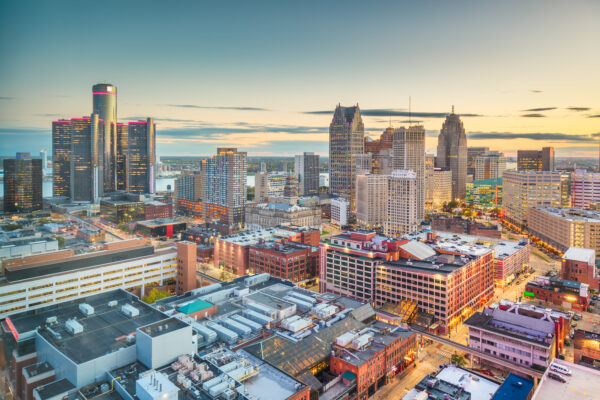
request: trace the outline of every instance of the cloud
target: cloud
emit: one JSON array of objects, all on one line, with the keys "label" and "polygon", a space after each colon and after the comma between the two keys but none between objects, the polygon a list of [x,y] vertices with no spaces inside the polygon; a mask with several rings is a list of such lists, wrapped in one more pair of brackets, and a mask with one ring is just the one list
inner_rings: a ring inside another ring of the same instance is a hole
[{"label": "cloud", "polygon": [[557,107],[543,107],[541,108],[534,108],[522,110],[520,111],[527,112],[537,112],[548,111],[557,109]]},{"label": "cloud", "polygon": [[472,132],[467,135],[469,139],[499,139],[503,140],[514,139],[527,139],[541,141],[570,142],[576,143],[579,142],[594,142],[596,137],[600,136],[600,133],[595,133],[590,135],[558,133],[521,133],[499,132]]},{"label": "cloud", "polygon": [[14,100],[15,98],[16,97],[4,96],[0,96],[0,100],[4,100],[8,101],[9,100]]},{"label": "cloud", "polygon": [[543,93],[543,90],[530,90],[530,92],[535,93]]},{"label": "cloud", "polygon": [[588,107],[568,107],[567,110],[579,112],[584,111],[588,111],[591,109]]},{"label": "cloud", "polygon": [[588,115],[588,118],[600,118],[600,114],[596,114],[594,115]]},{"label": "cloud", "polygon": [[531,113],[529,114],[525,114],[521,115],[521,117],[530,118],[542,118],[547,117],[543,114],[537,113]]},{"label": "cloud", "polygon": [[[444,118],[450,113],[446,112],[411,112],[395,109],[361,109],[361,115],[365,116],[388,117],[392,117],[396,116],[407,117],[411,116],[418,118]],[[334,110],[318,110],[316,111],[304,111],[303,114],[314,114],[319,115],[323,114],[328,115],[333,115]],[[468,113],[458,113],[462,117],[481,117],[484,115]]]},{"label": "cloud", "polygon": [[50,134],[50,129],[36,128],[0,128],[0,135],[17,135],[21,136],[26,135],[31,135]]},{"label": "cloud", "polygon": [[224,106],[205,106],[186,104],[168,104],[169,107],[181,108],[204,109],[215,109],[224,110],[247,111],[270,111],[269,109],[256,107],[246,107]]},{"label": "cloud", "polygon": [[42,113],[40,114],[34,114],[35,116],[46,117],[55,118],[60,117],[64,117],[64,114],[52,113]]}]

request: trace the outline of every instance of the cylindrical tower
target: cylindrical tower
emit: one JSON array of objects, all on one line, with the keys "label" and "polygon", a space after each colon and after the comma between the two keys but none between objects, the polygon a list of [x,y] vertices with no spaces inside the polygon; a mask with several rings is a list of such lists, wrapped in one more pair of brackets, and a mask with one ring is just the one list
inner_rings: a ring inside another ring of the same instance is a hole
[{"label": "cylindrical tower", "polygon": [[93,113],[97,113],[100,119],[104,121],[104,137],[100,138],[101,144],[98,149],[102,151],[102,155],[98,153],[99,168],[102,178],[104,192],[110,192],[116,190],[117,174],[116,175],[117,159],[117,131],[116,125],[117,121],[117,87],[111,84],[102,83],[92,86],[93,100]]}]

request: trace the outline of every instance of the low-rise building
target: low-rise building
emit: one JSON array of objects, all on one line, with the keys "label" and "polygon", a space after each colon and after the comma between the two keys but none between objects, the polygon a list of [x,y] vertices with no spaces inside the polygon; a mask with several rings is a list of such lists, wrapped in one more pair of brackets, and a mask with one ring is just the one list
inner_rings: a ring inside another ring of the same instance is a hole
[{"label": "low-rise building", "polygon": [[57,239],[51,236],[31,236],[33,237],[17,238],[4,240],[0,240],[0,260],[8,259],[18,257],[22,257],[56,251],[60,248]]},{"label": "low-rise building", "polygon": [[173,218],[173,204],[169,202],[165,203],[157,200],[151,200],[144,203],[144,220],[150,220],[158,218]]},{"label": "low-rise building", "polygon": [[350,208],[350,203],[342,197],[331,199],[330,203],[331,209],[331,223],[342,227],[348,224]]},{"label": "low-rise building", "polygon": [[502,178],[501,178],[478,180],[473,181],[466,184],[466,204],[471,205],[477,208],[490,209],[502,208]]},{"label": "low-rise building", "polygon": [[252,228],[259,229],[263,229],[275,227],[282,225],[290,225],[303,226],[320,229],[321,224],[321,210],[319,206],[311,207],[307,207],[281,202],[268,202],[270,203],[246,204],[246,226]]},{"label": "low-rise building", "polygon": [[570,247],[565,253],[562,258],[561,275],[562,279],[567,280],[580,282],[589,285],[590,289],[599,290],[599,279],[596,263],[596,254],[595,250],[575,247]]},{"label": "low-rise building", "polygon": [[580,400],[586,397],[590,397],[597,393],[598,383],[600,380],[600,371],[595,369],[562,360],[555,359],[553,363],[567,369],[571,372],[569,375],[561,374],[565,382],[560,382],[549,377],[549,373],[555,373],[548,368],[540,381],[535,391],[531,400],[543,400],[550,399],[571,400]]},{"label": "low-rise building", "polygon": [[542,276],[537,276],[535,281],[531,281],[526,284],[523,295],[531,299],[563,307],[563,308],[583,311],[587,310],[590,300],[589,286],[584,283]]},{"label": "low-rise building", "polygon": [[158,219],[136,222],[136,232],[146,237],[171,237],[176,236],[181,232],[185,231],[187,224],[182,219],[174,218],[156,218]]},{"label": "low-rise building", "polygon": [[100,229],[79,228],[76,235],[77,238],[90,243],[95,243],[100,242],[105,240],[105,231]]},{"label": "low-rise building", "polygon": [[132,222],[144,220],[145,216],[143,196],[116,196],[111,199],[104,199],[100,201],[100,214],[102,218],[116,225]]},{"label": "low-rise building", "polygon": [[449,218],[447,217],[433,217],[431,221],[431,229],[434,231],[450,232],[463,235],[464,234],[474,236],[479,236],[500,239],[502,231],[498,225],[485,225],[464,219],[459,216]]},{"label": "low-rise building", "polygon": [[290,242],[285,243],[271,242],[262,242],[250,246],[249,251],[249,267],[250,273],[269,273],[271,276],[289,280],[293,282],[297,282],[317,277],[318,270],[319,247]]},{"label": "low-rise building", "polygon": [[482,312],[477,312],[467,319],[464,323],[469,329],[468,345],[475,350],[487,353],[519,365],[541,370],[546,369],[555,356],[555,324],[549,317],[537,318],[501,309],[496,307],[495,309],[486,309]]}]

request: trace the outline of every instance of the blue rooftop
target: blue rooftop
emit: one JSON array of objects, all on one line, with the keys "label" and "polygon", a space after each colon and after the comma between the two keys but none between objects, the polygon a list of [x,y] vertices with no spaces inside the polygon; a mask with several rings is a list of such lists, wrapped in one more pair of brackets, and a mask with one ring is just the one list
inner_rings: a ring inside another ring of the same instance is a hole
[{"label": "blue rooftop", "polygon": [[526,400],[533,389],[534,382],[532,380],[510,373],[503,383],[498,389],[491,400]]}]

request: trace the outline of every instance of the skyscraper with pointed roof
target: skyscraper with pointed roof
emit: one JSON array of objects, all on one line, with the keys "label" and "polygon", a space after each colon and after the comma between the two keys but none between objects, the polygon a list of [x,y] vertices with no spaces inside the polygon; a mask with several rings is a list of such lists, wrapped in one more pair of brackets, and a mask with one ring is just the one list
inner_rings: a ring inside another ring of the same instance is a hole
[{"label": "skyscraper with pointed roof", "polygon": [[343,107],[338,104],[334,112],[333,118],[330,125],[329,148],[330,193],[342,196],[349,201],[353,209],[355,205],[356,167],[356,155],[363,154],[364,148],[364,126],[358,105],[350,107]]},{"label": "skyscraper with pointed roof", "polygon": [[452,113],[447,116],[443,124],[438,140],[437,151],[436,166],[440,168],[452,171],[452,198],[462,200],[465,198],[467,171],[467,140],[465,130],[463,124],[458,115],[454,114],[454,106],[452,106]]}]

